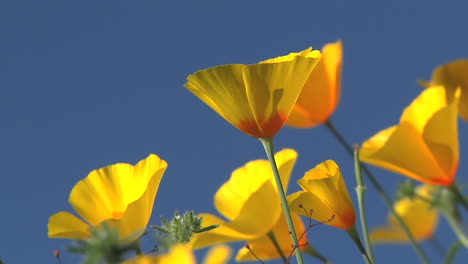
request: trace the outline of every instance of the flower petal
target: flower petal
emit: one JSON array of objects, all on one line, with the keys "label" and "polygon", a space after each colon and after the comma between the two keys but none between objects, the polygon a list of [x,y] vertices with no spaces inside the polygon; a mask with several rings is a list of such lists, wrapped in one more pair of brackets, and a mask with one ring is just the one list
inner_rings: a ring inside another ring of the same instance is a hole
[{"label": "flower petal", "polygon": [[[326,221],[330,219],[334,216],[333,220],[327,222],[327,224],[347,230],[354,226],[356,217],[352,201],[350,197],[340,170],[337,164],[331,160],[327,160],[307,172],[304,177],[297,182],[304,190],[304,192],[299,192],[289,196],[288,199],[291,205],[292,210],[296,212],[307,216],[309,210],[313,210],[312,218],[321,221]],[[306,209],[306,213],[299,207],[299,203]]]},{"label": "flower petal", "polygon": [[255,238],[263,235],[271,230],[277,221],[281,213],[280,201],[277,195],[275,195],[275,189],[271,182],[266,181],[256,192],[252,193],[248,199],[244,202],[242,207],[238,216],[230,222],[226,222],[214,216],[203,215],[203,225],[208,226],[214,224],[219,224],[219,227],[211,231],[198,234],[192,239],[194,247],[198,248],[220,243],[245,240]]},{"label": "flower petal", "polygon": [[232,250],[229,246],[225,245],[221,245],[213,247],[207,252],[207,253],[202,263],[205,264],[223,264],[228,263],[228,262],[232,255]]},{"label": "flower petal", "polygon": [[[405,198],[393,204],[396,211],[407,225],[415,239],[422,240],[430,238],[437,227],[438,219],[438,213],[436,209],[431,207],[429,203],[423,200],[417,198],[413,199]],[[375,228],[371,233],[370,237],[373,243],[407,243],[409,241],[405,233],[393,215],[389,215],[388,225]],[[430,199],[435,186],[427,185],[423,185],[417,189],[417,193],[422,197]]]},{"label": "flower petal", "polygon": [[177,263],[184,264],[196,264],[196,260],[194,255],[188,247],[184,245],[177,245],[172,247],[169,253],[159,256],[139,256],[130,260],[124,262],[124,264],[173,264]]},{"label": "flower petal", "polygon": [[[269,203],[280,207],[279,200],[275,186],[276,185],[271,166],[267,160],[257,160],[249,162],[244,166],[234,171],[230,179],[219,189],[215,195],[215,206],[219,212],[229,219],[234,219],[240,214],[245,202],[266,182],[268,182],[273,186],[274,190],[268,196]],[[279,169],[285,191],[287,191],[288,184],[290,176],[297,158],[297,152],[292,149],[285,149],[275,154],[275,160]]]},{"label": "flower petal", "polygon": [[73,215],[67,212],[60,212],[53,215],[49,218],[48,227],[48,237],[53,238],[83,239],[88,239],[91,235],[90,230],[90,226],[80,219]]},{"label": "flower petal", "polygon": [[[282,257],[269,237],[266,235],[260,238],[248,241],[248,243],[251,249],[259,258],[263,260],[276,259]],[[293,244],[286,221],[285,217],[282,215],[273,230],[274,235],[281,249],[285,256],[289,256],[293,252],[294,248],[292,246]],[[299,215],[292,212],[293,221],[296,232],[300,238],[299,245],[306,245],[307,241],[307,236],[305,227]],[[257,260],[247,248],[243,247],[237,252],[236,261],[253,261]]]},{"label": "flower petal", "polygon": [[454,97],[457,88],[461,88],[461,95],[459,107],[459,113],[462,118],[466,121],[468,121],[468,59],[459,59],[461,60],[456,60],[444,65],[438,66],[434,71],[432,77],[433,81],[432,82],[433,85],[441,85],[445,87],[447,92],[446,96],[448,101],[452,101]]},{"label": "flower petal", "polygon": [[288,119],[287,125],[300,128],[310,128],[326,122],[334,112],[339,102],[341,91],[342,46],[341,41],[325,45],[322,49],[322,57],[308,78]]},{"label": "flower petal", "polygon": [[219,66],[196,72],[188,77],[188,81],[185,85],[188,89],[229,122],[247,134],[259,138],[273,137],[283,125],[293,106],[308,76],[320,57],[320,53],[309,49],[300,53],[292,54],[267,61],[258,64],[248,65],[235,64]]},{"label": "flower petal", "polygon": [[151,213],[150,206],[152,209],[153,201],[148,200],[149,196],[155,197],[161,178],[168,164],[153,154],[141,161],[134,167],[129,164],[122,163],[109,166],[93,171],[87,177],[76,184],[70,195],[69,202],[80,215],[92,225],[97,226],[106,220],[111,219],[119,220],[125,217],[125,213],[128,205],[143,197],[149,186],[153,188],[143,200],[145,204],[139,213],[138,217],[148,217]]}]

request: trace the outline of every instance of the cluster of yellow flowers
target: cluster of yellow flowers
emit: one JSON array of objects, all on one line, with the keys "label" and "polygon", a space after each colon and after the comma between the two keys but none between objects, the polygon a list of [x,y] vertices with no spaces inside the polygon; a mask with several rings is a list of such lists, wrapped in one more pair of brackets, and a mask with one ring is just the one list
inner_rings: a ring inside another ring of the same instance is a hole
[{"label": "cluster of yellow flowers", "polygon": [[[332,160],[325,161],[309,171],[297,182],[303,190],[281,198],[287,192],[289,180],[298,155],[294,149],[283,149],[275,154],[273,159],[252,161],[235,170],[228,181],[221,186],[214,196],[215,207],[226,220],[212,214],[202,213],[203,226],[220,225],[216,229],[196,234],[188,244],[173,247],[167,255],[137,257],[125,263],[197,263],[191,250],[233,241],[247,241],[248,247],[238,250],[236,261],[288,258],[296,250],[307,250],[307,227],[300,215],[349,231],[355,230],[356,213],[339,166]],[[189,76],[186,87],[227,121],[248,135],[264,140],[271,140],[284,125],[300,128],[309,128],[328,123],[339,102],[341,89],[342,43],[338,41],[324,46],[321,52],[310,48],[303,51],[249,65],[237,64],[219,66],[199,71]],[[362,161],[409,177],[423,183],[416,190],[417,199],[404,198],[394,203],[394,208],[417,240],[430,238],[437,226],[438,212],[425,199],[430,200],[436,186],[453,187],[459,161],[458,132],[458,114],[468,121],[468,60],[461,60],[436,68],[431,81],[423,83],[426,89],[404,110],[399,124],[380,131],[361,145],[360,156]],[[59,212],[50,217],[48,225],[48,237],[86,240],[91,237],[91,227],[99,227],[105,224],[117,229],[122,240],[136,241],[146,230],[160,182],[168,164],[158,156],[152,154],[134,166],[127,164],[116,164],[93,171],[85,179],[78,182],[71,192],[69,201],[75,210],[85,221],[67,212]],[[386,226],[378,227],[371,232],[370,239],[374,242],[405,242],[409,239],[392,214]],[[203,263],[226,263],[231,254],[229,248],[222,246],[213,248]],[[272,160],[280,177],[275,178],[275,168],[271,165]],[[291,212],[289,217],[283,209]]]}]

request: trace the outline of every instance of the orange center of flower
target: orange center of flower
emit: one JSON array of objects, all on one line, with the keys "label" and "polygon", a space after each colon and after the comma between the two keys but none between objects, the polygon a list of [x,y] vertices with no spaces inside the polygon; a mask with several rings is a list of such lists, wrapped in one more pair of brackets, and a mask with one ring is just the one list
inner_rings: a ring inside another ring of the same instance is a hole
[{"label": "orange center of flower", "polygon": [[124,212],[112,212],[112,219],[122,219],[124,216]]},{"label": "orange center of flower", "polygon": [[284,124],[287,118],[285,114],[279,112],[275,115],[271,117],[267,120],[261,120],[259,123],[254,120],[244,120],[239,123],[238,128],[242,131],[248,134],[257,138],[269,138],[274,136],[281,128]]}]

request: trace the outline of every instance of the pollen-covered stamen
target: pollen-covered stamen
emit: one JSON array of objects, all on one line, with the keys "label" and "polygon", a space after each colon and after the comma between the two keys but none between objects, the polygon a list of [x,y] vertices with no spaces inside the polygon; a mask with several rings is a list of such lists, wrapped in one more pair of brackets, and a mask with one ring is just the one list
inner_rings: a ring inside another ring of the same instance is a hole
[{"label": "pollen-covered stamen", "polygon": [[264,264],[264,263],[253,251],[248,243],[246,243],[245,246],[245,248],[249,250],[254,257],[261,263]]}]

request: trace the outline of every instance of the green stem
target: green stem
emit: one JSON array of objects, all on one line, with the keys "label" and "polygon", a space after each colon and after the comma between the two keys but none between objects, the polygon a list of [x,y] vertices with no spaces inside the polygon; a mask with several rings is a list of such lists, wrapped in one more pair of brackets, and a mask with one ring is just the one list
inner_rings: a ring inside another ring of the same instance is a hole
[{"label": "green stem", "polygon": [[468,239],[465,234],[456,218],[446,209],[441,209],[441,210],[443,214],[446,218],[449,224],[457,236],[459,240],[463,245],[464,246],[468,248]]},{"label": "green stem", "polygon": [[288,260],[281,248],[276,238],[276,237],[272,231],[270,231],[267,235],[274,245],[276,249],[280,255],[284,263],[287,264],[288,262]]},{"label": "green stem", "polygon": [[449,188],[449,189],[455,197],[463,206],[467,211],[468,209],[468,204],[466,200],[460,191],[456,183],[453,183]]},{"label": "green stem", "polygon": [[326,264],[330,264],[333,262],[330,262],[327,258],[322,255],[311,246],[309,245],[307,245],[304,249],[304,251],[305,253],[318,259],[324,263]]},{"label": "green stem", "polygon": [[365,246],[370,259],[371,259],[372,263],[375,263],[375,260],[370,240],[369,235],[366,216],[365,211],[365,202],[364,204],[366,186],[364,186],[359,159],[359,150],[356,148],[354,152],[354,160],[355,172],[357,183],[356,191],[357,195],[359,210],[360,217],[361,221],[361,226],[363,234]]},{"label": "green stem", "polygon": [[[391,212],[395,217],[410,241],[412,246],[419,256],[422,262],[426,264],[431,263],[428,257],[414,238],[405,222],[403,220],[393,207],[393,203],[390,197],[383,188],[373,175],[369,169],[365,165],[361,163],[361,166],[371,183],[383,199],[385,203]],[[339,132],[329,120],[325,124],[330,131],[337,139],[349,154],[353,157],[353,149]]]},{"label": "green stem", "polygon": [[444,264],[452,264],[456,255],[457,254],[459,250],[463,245],[460,241],[456,241],[450,249],[445,259]]},{"label": "green stem", "polygon": [[302,264],[304,263],[297,237],[289,207],[286,196],[276,162],[274,158],[273,138],[259,138],[265,150],[267,156],[271,165],[275,179],[282,206],[288,227],[291,234],[291,237],[295,247],[295,253],[298,264]]},{"label": "green stem", "polygon": [[369,257],[360,239],[356,229],[355,226],[354,226],[347,230],[348,235],[352,238],[352,239],[360,251],[366,263],[367,264],[374,264],[374,263]]}]

